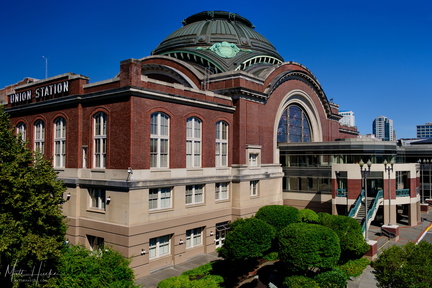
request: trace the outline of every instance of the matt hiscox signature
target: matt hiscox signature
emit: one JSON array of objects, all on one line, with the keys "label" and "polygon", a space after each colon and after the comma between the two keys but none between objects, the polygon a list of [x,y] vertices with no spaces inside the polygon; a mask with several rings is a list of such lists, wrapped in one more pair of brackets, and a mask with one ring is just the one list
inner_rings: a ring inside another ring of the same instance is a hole
[{"label": "matt hiscox signature", "polygon": [[29,269],[20,269],[17,265],[17,261],[12,265],[8,265],[4,274],[5,279],[9,275],[12,283],[16,281],[21,282],[45,282],[51,277],[59,275],[51,270],[47,271],[42,270],[43,266],[43,261]]}]

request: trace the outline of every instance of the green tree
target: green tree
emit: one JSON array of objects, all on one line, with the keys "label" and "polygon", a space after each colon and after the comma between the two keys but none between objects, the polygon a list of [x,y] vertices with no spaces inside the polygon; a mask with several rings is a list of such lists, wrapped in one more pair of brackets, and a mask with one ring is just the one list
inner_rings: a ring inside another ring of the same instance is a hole
[{"label": "green tree", "polygon": [[276,230],[278,232],[290,224],[300,222],[299,214],[299,210],[295,207],[280,205],[268,205],[260,208],[255,215],[255,217],[264,221],[273,226]]},{"label": "green tree", "polygon": [[219,251],[219,256],[231,262],[248,260],[257,258],[263,256],[265,252],[269,250],[276,233],[274,228],[270,225],[263,221],[254,217],[250,218],[244,219],[238,219],[232,223],[232,230],[227,235],[224,244]]},{"label": "green tree", "polygon": [[[30,151],[22,140],[14,135],[10,125],[9,118],[5,111],[4,106],[0,104],[0,234],[0,272],[8,271],[5,276],[12,276],[11,269],[28,271],[43,264],[43,269],[52,269],[60,255],[61,248],[63,244],[66,227],[61,211],[62,195],[65,190],[64,185],[56,179],[56,174],[49,162],[41,156]],[[6,281],[5,286],[10,285],[13,282]]]},{"label": "green tree", "polygon": [[68,287],[72,288],[85,287],[89,288],[104,287],[126,288],[131,287],[137,287],[134,283],[134,275],[132,269],[128,266],[130,261],[122,256],[118,252],[108,248],[104,248],[98,251],[91,251],[80,245],[72,245],[64,248],[58,266],[58,277],[51,278],[49,282],[50,287]]},{"label": "green tree", "polygon": [[323,269],[329,269],[336,266],[341,253],[339,239],[335,232],[328,228],[317,224],[293,223],[280,231],[278,239],[279,243],[279,255],[280,259],[291,271],[298,272],[307,272],[308,270]]},{"label": "green tree", "polygon": [[339,215],[331,215],[327,213],[319,213],[318,215],[320,219],[319,223],[333,230],[338,236],[340,241],[341,251],[341,257],[340,262],[345,263],[350,260],[357,259],[361,257],[368,251],[369,247],[365,241],[363,236],[362,229],[360,225],[356,219],[347,216]]},{"label": "green tree", "polygon": [[432,244],[422,241],[417,246],[414,242],[410,242],[402,246],[393,246],[385,250],[381,253],[376,261],[372,263],[376,280],[378,281],[378,287],[407,288],[421,288],[432,287]]}]

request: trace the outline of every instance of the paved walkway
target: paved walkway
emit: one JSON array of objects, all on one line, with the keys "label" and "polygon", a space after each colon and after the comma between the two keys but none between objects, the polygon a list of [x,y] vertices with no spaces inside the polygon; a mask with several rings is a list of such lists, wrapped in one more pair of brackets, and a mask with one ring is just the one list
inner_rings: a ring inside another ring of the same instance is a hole
[{"label": "paved walkway", "polygon": [[[429,226],[432,225],[432,214],[422,213],[422,222],[416,226],[410,226],[398,224],[400,228],[400,234],[399,241],[388,241],[385,236],[381,236],[379,227],[371,225],[369,232],[369,239],[373,240],[378,242],[378,254],[384,249],[392,246],[393,245],[403,245],[409,242],[416,242],[422,238],[432,243],[432,231],[427,233],[426,232]],[[171,266],[154,271],[150,275],[136,280],[136,284],[141,285],[146,288],[156,288],[159,282],[167,278],[177,276],[186,271],[205,264],[218,259],[217,254],[215,252],[208,254],[202,254],[176,266]],[[369,265],[362,274],[348,283],[348,288],[377,288],[375,279],[372,273],[372,269]]]}]

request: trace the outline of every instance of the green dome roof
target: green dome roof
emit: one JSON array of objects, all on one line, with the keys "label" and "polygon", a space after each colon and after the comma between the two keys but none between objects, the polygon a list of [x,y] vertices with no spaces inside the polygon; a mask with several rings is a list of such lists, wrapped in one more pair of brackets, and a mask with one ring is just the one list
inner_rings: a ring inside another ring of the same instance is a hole
[{"label": "green dome roof", "polygon": [[162,41],[158,47],[153,51],[152,55],[166,55],[194,63],[202,66],[206,68],[210,67],[219,72],[234,70],[246,70],[253,66],[262,65],[272,65],[283,62],[283,58],[278,53],[273,45],[263,36],[254,30],[254,27],[250,21],[240,15],[223,11],[207,11],[195,14],[183,20],[184,26],[174,32]]}]

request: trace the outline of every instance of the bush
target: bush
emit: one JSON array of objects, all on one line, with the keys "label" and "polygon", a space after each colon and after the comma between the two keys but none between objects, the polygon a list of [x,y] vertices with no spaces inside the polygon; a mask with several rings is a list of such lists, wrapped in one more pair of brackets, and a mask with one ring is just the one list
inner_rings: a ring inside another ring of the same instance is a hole
[{"label": "bush", "polygon": [[224,280],[222,276],[216,275],[206,275],[201,278],[197,279],[193,279],[192,280],[190,276],[183,274],[179,276],[173,277],[165,279],[158,283],[158,288],[186,288],[184,287],[193,288],[200,288],[204,287],[213,288],[217,288],[221,287],[220,285]]},{"label": "bush", "polygon": [[59,262],[58,269],[58,278],[51,278],[49,283],[51,287],[86,287],[90,288],[95,287],[137,287],[134,283],[134,274],[132,270],[129,266],[129,260],[125,258],[116,251],[106,248],[95,253],[79,245],[73,245],[65,248]]},{"label": "bush", "polygon": [[380,287],[408,288],[413,287],[432,287],[432,279],[430,275],[432,274],[432,244],[422,241],[417,245],[411,242],[402,246],[393,246],[383,251],[379,256],[376,262],[372,263],[374,270],[375,277]]},{"label": "bush", "polygon": [[329,228],[333,230],[338,236],[340,241],[341,251],[341,256],[340,263],[344,263],[350,260],[357,259],[361,257],[368,251],[369,247],[365,241],[362,233],[362,229],[360,225],[356,219],[347,216],[337,215],[331,215],[327,213],[319,213],[320,224]]},{"label": "bush", "polygon": [[299,211],[299,218],[301,222],[315,224],[319,223],[319,217],[317,213],[310,209],[303,209]]},{"label": "bush", "polygon": [[297,208],[288,206],[278,205],[267,205],[269,206],[264,206],[259,209],[256,214],[255,217],[262,220],[271,225],[275,228],[277,232],[278,232],[290,224],[300,222],[299,214],[299,210]]},{"label": "bush", "polygon": [[259,219],[253,217],[246,219],[239,219],[233,222],[232,229],[227,235],[224,243],[218,253],[219,256],[229,261],[243,261],[261,257],[271,248],[272,242],[275,237],[275,229],[270,225]]},{"label": "bush", "polygon": [[303,276],[299,276],[295,275],[295,276],[286,277],[283,283],[283,287],[290,288],[302,288],[306,287],[311,288],[320,288],[320,287],[316,281],[310,278]]},{"label": "bush", "polygon": [[359,258],[361,259],[350,260],[346,263],[338,267],[349,277],[356,277],[361,275],[366,267],[370,264],[369,260],[365,258]]},{"label": "bush", "polygon": [[314,279],[319,285],[320,287],[325,288],[343,288],[346,286],[348,277],[347,276],[343,271],[337,268],[333,268],[335,269],[318,274]]},{"label": "bush", "polygon": [[328,228],[317,224],[295,223],[289,225],[280,232],[279,237],[279,259],[292,271],[303,271],[312,270],[316,268],[321,269],[328,269],[336,266],[340,256],[341,251],[338,237],[335,232]]}]

